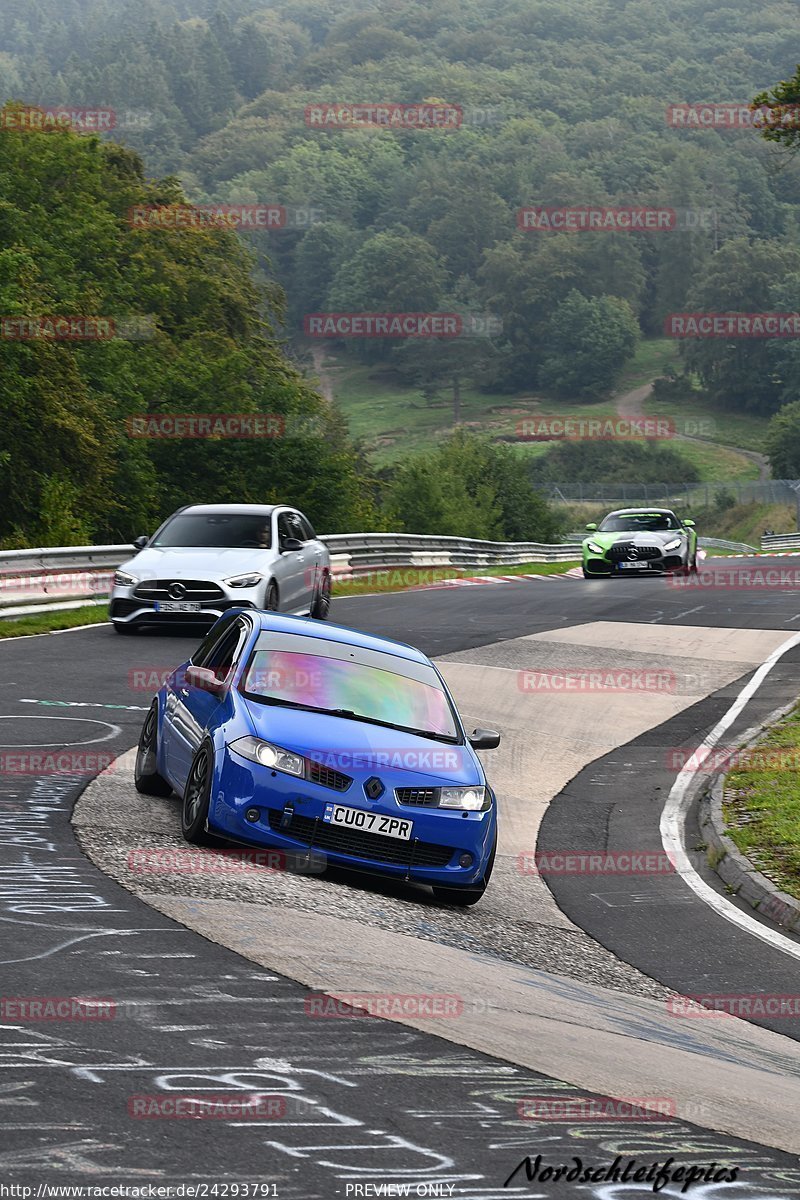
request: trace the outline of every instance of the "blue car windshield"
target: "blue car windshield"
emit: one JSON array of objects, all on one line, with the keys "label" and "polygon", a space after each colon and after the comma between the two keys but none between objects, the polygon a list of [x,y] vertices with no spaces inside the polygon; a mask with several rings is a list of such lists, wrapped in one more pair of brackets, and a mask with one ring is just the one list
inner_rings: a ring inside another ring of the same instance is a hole
[{"label": "blue car windshield", "polygon": [[324,642],[320,639],[264,633],[258,642],[242,681],[242,690],[249,698],[266,703],[278,703],[355,719],[360,719],[458,742],[459,734],[449,700],[435,671],[428,665],[342,643]]}]

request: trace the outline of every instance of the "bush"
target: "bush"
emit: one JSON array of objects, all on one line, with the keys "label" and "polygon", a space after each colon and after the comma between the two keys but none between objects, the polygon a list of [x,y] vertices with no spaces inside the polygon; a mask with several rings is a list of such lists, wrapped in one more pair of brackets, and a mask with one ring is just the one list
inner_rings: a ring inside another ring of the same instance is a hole
[{"label": "bush", "polygon": [[697,469],[674,448],[657,445],[651,442],[622,442],[583,441],[557,443],[531,465],[531,477],[535,484],[578,482],[606,484],[632,483],[694,482],[700,478]]},{"label": "bush", "polygon": [[432,452],[413,456],[394,469],[386,494],[386,515],[388,522],[407,532],[499,540],[553,542],[562,530],[553,510],[531,484],[525,460],[519,452],[509,447],[491,443],[459,429],[454,435]]}]

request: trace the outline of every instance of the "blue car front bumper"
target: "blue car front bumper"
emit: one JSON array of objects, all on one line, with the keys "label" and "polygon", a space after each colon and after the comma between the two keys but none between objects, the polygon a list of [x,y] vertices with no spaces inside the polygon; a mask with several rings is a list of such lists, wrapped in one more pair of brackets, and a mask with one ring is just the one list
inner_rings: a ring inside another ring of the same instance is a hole
[{"label": "blue car front bumper", "polygon": [[[253,845],[278,847],[294,853],[313,847],[316,858],[322,855],[333,864],[444,887],[469,887],[482,881],[497,835],[495,799],[485,812],[470,812],[401,805],[395,800],[394,788],[415,782],[399,772],[383,771],[380,776],[386,790],[377,801],[367,801],[361,780],[356,779],[342,792],[257,765],[227,749],[217,756],[209,815],[209,828],[223,836]],[[332,824],[324,818],[332,803],[413,822],[409,840]]]}]

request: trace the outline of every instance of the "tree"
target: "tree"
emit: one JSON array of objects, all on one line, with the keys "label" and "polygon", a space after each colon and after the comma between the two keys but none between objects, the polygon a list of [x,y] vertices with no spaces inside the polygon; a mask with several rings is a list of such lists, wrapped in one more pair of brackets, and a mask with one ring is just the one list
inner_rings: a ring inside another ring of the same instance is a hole
[{"label": "tree", "polygon": [[770,420],[765,442],[765,450],[771,466],[773,477],[781,479],[800,479],[800,400],[783,406]]},{"label": "tree", "polygon": [[531,485],[524,457],[509,446],[496,445],[460,429],[433,451],[409,458],[397,468],[386,492],[386,513],[409,532],[501,540],[554,541],[560,531],[557,520],[544,500]]},{"label": "tree", "polygon": [[760,108],[768,116],[761,128],[761,135],[765,140],[777,143],[788,149],[796,149],[800,144],[800,64],[793,77],[778,83],[770,90],[763,91],[754,97],[751,107],[755,110]]},{"label": "tree", "polygon": [[[171,509],[190,501],[292,499],[326,532],[368,523],[374,518],[367,473],[337,414],[291,368],[270,331],[269,316],[281,317],[280,297],[274,297],[272,312],[251,278],[252,260],[235,234],[220,228],[186,229],[136,226],[127,219],[130,209],[186,205],[185,197],[174,179],[146,183],[140,158],[118,145],[63,129],[25,133],[0,123],[0,238],[0,313],[26,322],[45,315],[102,317],[114,336],[94,341],[59,340],[50,336],[0,339],[0,419],[5,443],[1,466],[0,538],[51,542],[70,535],[80,540],[121,541],[141,533]],[[130,436],[128,417],[142,415],[223,413],[275,415],[284,435],[270,440],[142,440]]]},{"label": "tree", "polygon": [[434,399],[443,387],[449,386],[453,411],[452,422],[455,427],[461,420],[461,389],[467,379],[475,380],[485,368],[493,353],[492,345],[484,338],[460,336],[451,338],[438,338],[422,340],[410,339],[397,346],[391,358],[401,377],[419,386],[427,398]]},{"label": "tree", "polygon": [[[370,237],[337,272],[331,285],[328,298],[328,309],[340,312],[371,313],[435,313],[440,311],[444,294],[445,268],[428,242],[403,226]],[[386,356],[396,343],[386,338],[374,338],[365,343],[362,339],[353,348],[355,353],[369,362]]]},{"label": "tree", "polygon": [[557,396],[587,399],[597,399],[609,391],[616,382],[623,367],[633,356],[639,336],[638,326],[627,302],[612,296],[588,298],[573,290],[556,310],[545,334],[546,345],[539,374],[539,385]]},{"label": "tree", "polygon": [[[785,280],[800,269],[800,251],[795,247],[767,241],[750,242],[742,238],[726,242],[709,261],[705,275],[693,285],[686,300],[689,311],[723,314],[737,312],[754,313],[774,311],[774,297]],[[698,338],[685,341],[684,356],[689,369],[697,373],[709,397],[719,405],[771,414],[781,406],[783,380],[775,367],[775,349],[770,338]]]}]

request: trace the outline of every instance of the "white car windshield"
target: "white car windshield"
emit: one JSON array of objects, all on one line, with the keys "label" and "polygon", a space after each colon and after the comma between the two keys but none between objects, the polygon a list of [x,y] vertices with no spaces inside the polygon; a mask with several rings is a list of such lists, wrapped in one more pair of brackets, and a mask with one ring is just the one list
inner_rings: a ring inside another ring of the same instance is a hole
[{"label": "white car windshield", "polygon": [[177,515],[167,523],[152,542],[152,546],[160,548],[169,547],[245,548],[269,549],[271,545],[271,526],[269,514],[188,513]]}]

